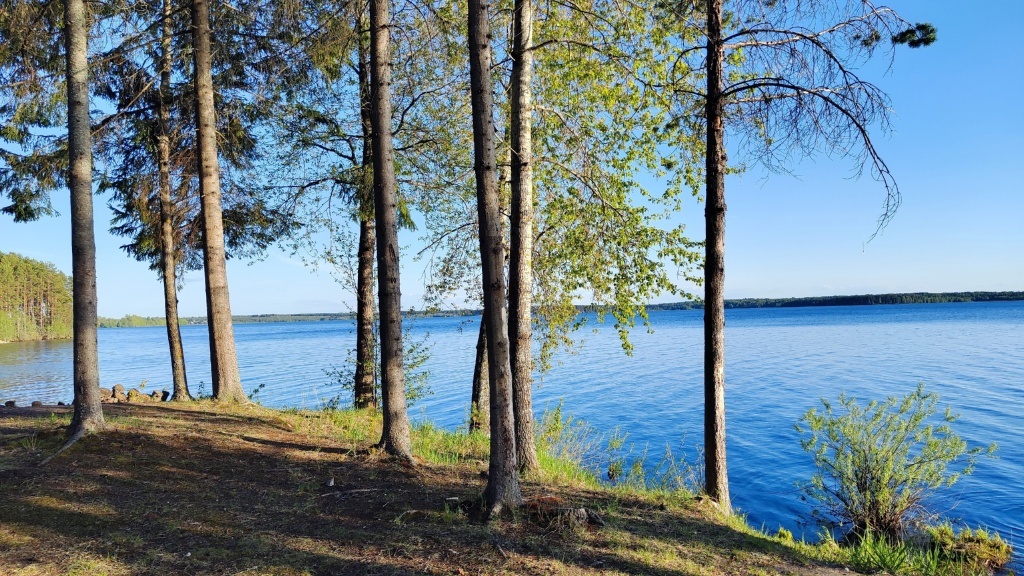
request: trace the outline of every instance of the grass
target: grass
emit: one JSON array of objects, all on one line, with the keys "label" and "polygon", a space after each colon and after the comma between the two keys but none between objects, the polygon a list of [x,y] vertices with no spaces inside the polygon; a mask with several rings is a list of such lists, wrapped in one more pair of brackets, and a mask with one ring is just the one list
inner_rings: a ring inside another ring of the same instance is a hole
[{"label": "grass", "polygon": [[[33,408],[0,411],[0,573],[6,575],[251,574],[274,575],[358,574],[545,574],[776,575],[828,576],[845,574],[820,548],[772,537],[751,529],[738,517],[723,518],[712,505],[679,491],[604,485],[568,452],[574,449],[563,434],[547,434],[539,473],[522,482],[527,503],[548,502],[598,511],[607,525],[583,530],[540,519],[529,505],[512,516],[486,525],[475,518],[485,481],[488,440],[419,424],[412,434],[417,466],[395,462],[372,447],[380,433],[379,417],[371,411],[275,411],[255,405],[222,406],[202,401],[186,404],[104,405],[112,430],[84,439],[45,467],[36,464],[60,445],[69,416],[65,409]],[[582,425],[569,421],[570,432]]]}]

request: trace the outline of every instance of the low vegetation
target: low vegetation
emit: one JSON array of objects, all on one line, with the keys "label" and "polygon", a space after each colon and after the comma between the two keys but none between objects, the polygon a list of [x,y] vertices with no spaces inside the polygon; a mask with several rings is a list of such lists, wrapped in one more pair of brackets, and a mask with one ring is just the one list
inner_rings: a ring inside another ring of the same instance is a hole
[{"label": "low vegetation", "polygon": [[[442,430],[428,424],[417,425],[413,437],[417,466],[411,467],[392,461],[372,447],[380,435],[380,418],[370,410],[278,411],[251,405],[233,407],[201,401],[184,405],[105,405],[112,431],[86,438],[42,469],[37,463],[59,446],[71,414],[63,408],[0,409],[0,573],[17,575],[224,574],[300,575],[309,574],[635,574],[836,576],[847,573],[842,565],[872,571],[856,552],[829,541],[817,546],[794,540],[791,534],[769,535],[746,526],[741,517],[723,517],[713,504],[689,492],[666,487],[664,478],[681,477],[679,465],[639,482],[610,484],[593,472],[598,462],[586,458],[605,450],[586,424],[555,411],[544,417],[540,436],[542,470],[523,484],[527,507],[495,522],[484,523],[479,518],[488,446],[486,436]],[[605,525],[562,522],[560,510],[590,509]],[[949,571],[926,574],[972,574]]]},{"label": "low vegetation", "polygon": [[891,397],[883,402],[873,401],[864,406],[842,393],[837,404],[822,399],[822,409],[808,410],[796,428],[806,436],[801,445],[813,456],[818,472],[803,488],[805,498],[815,505],[813,516],[824,529],[827,542],[838,532],[849,546],[849,563],[863,571],[881,571],[890,575],[977,574],[1004,567],[1012,558],[1012,548],[996,534],[967,528],[957,534],[949,524],[933,525],[937,513],[926,504],[939,489],[952,486],[961,476],[971,474],[979,456],[994,453],[996,445],[970,447],[951,427],[958,418],[948,407],[938,414],[939,396],[921,384],[904,398]]}]

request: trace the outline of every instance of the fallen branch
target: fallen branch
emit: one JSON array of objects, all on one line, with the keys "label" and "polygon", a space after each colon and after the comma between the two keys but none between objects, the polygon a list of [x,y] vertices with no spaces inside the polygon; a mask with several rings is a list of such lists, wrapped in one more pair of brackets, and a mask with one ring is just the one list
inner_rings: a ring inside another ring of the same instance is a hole
[{"label": "fallen branch", "polygon": [[354,489],[343,491],[338,491],[321,494],[320,497],[331,496],[339,496],[365,492],[378,491],[383,490],[379,488],[364,488],[362,489]]}]

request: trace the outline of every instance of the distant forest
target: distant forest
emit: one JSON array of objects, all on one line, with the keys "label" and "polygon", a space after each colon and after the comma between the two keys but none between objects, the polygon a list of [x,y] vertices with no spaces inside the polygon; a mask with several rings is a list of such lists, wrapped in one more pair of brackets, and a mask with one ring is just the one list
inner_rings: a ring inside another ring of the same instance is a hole
[{"label": "distant forest", "polygon": [[[341,312],[339,313],[319,313],[285,314],[233,315],[232,319],[233,323],[259,323],[282,322],[303,322],[353,320],[357,317],[354,312]],[[403,316],[408,317],[462,316],[479,314],[480,310],[462,310],[437,312],[413,310],[403,311]],[[206,324],[206,317],[186,317],[181,320],[183,324]],[[163,318],[152,318],[153,321],[163,322]]]},{"label": "distant forest", "polygon": [[[245,315],[233,315],[232,320],[234,324],[255,323],[304,322],[350,320],[355,319],[355,313],[350,312],[334,313],[271,314]],[[166,322],[164,317],[146,317],[130,314],[120,318],[113,318],[99,317],[99,328],[113,328],[159,326],[164,326]],[[428,312],[420,311],[406,311],[402,313],[407,317],[458,316],[479,314],[480,310],[466,310],[464,311]],[[205,325],[207,320],[205,316],[195,316],[193,317],[180,317],[180,325]]]},{"label": "distant forest", "polygon": [[[725,308],[774,308],[797,307],[877,305],[884,304],[910,304],[999,301],[1013,301],[1024,300],[1024,291],[1005,291],[1003,292],[965,292],[931,293],[924,292],[829,296],[772,299],[768,298],[752,298],[725,300]],[[686,301],[674,303],[648,305],[648,310],[683,310],[704,308],[701,302]]]},{"label": "distant forest", "polygon": [[[71,278],[61,272],[52,264],[33,260],[16,254],[0,252],[0,342],[72,338]],[[752,298],[725,300],[726,308],[782,308],[795,307],[1000,301],[1024,301],[1024,291],[1004,291],[1000,292],[901,293],[831,296],[795,298]],[[297,322],[352,320],[356,317],[352,312],[332,313],[238,315],[231,317],[234,323]],[[120,318],[99,317],[99,328],[165,326],[165,317],[150,317],[128,314]],[[686,301],[673,303],[647,305],[647,310],[687,310],[704,308],[701,302]],[[405,311],[407,317],[479,315],[480,310],[459,310],[441,312]],[[181,317],[182,325],[206,325],[206,317]],[[580,311],[593,311],[594,306],[579,306]]]},{"label": "distant forest", "polygon": [[[808,297],[772,299],[766,298],[753,298],[726,300],[726,308],[780,308],[793,307],[939,303],[956,302],[1009,301],[1024,300],[1024,291],[1006,291],[1002,292],[904,293]],[[353,320],[356,316],[350,312],[333,313],[234,315],[231,320],[235,323],[303,322]],[[145,317],[127,315],[120,319],[100,318],[100,327],[131,327],[165,325],[164,317]],[[406,311],[402,314],[409,317],[456,316],[479,315],[481,310],[457,310],[443,312]],[[683,302],[647,305],[647,310],[679,310],[702,309],[703,303],[687,301]],[[181,317],[182,325],[206,325],[206,317]],[[594,306],[578,306],[581,312],[594,311]]]},{"label": "distant forest", "polygon": [[61,272],[52,264],[31,259],[12,253],[0,253],[0,341],[17,341],[72,338],[72,311],[71,278]]},{"label": "distant forest", "polygon": [[[233,323],[303,322],[310,321],[348,320],[354,318],[353,313],[310,313],[308,314],[271,314],[249,315],[236,315],[232,316]],[[166,325],[166,320],[164,316],[154,317],[146,317],[130,314],[118,318],[99,317],[99,328],[115,328],[161,326]],[[197,317],[182,317],[178,320],[181,325],[205,325],[207,321],[205,316]]]}]

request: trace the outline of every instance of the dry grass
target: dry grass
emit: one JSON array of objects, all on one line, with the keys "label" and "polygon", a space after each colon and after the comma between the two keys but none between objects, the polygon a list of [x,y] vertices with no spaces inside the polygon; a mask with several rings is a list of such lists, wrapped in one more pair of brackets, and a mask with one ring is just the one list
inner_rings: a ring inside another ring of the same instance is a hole
[{"label": "dry grass", "polygon": [[378,419],[367,413],[280,412],[255,406],[227,407],[202,402],[185,405],[105,405],[112,431],[86,438],[46,466],[36,464],[61,444],[69,415],[54,408],[0,410],[0,575],[244,574],[249,575],[356,574],[472,574],[839,575],[844,571],[818,565],[792,548],[721,519],[706,505],[591,487],[524,482],[527,498],[547,498],[599,511],[608,525],[594,530],[575,530],[534,520],[526,512],[485,525],[473,518],[473,506],[483,492],[486,443],[479,438],[459,442],[435,430],[423,430],[417,441],[420,465],[403,467],[369,448],[379,433]]}]

